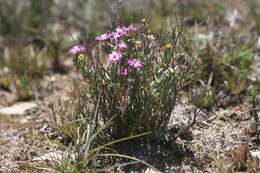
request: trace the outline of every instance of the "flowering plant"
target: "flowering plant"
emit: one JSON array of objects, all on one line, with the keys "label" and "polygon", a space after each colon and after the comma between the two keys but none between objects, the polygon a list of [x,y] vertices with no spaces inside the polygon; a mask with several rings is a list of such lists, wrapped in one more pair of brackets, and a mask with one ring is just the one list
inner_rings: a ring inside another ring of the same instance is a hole
[{"label": "flowering plant", "polygon": [[76,65],[82,74],[87,83],[87,89],[83,94],[86,101],[93,105],[98,105],[98,118],[104,123],[108,122],[112,117],[116,116],[110,129],[106,129],[107,133],[113,138],[120,138],[144,132],[151,131],[155,134],[168,128],[172,113],[178,97],[178,94],[189,70],[189,64],[187,63],[185,55],[181,53],[181,47],[178,33],[173,30],[167,34],[156,37],[150,34],[144,24],[138,27],[133,25],[127,26],[121,26],[116,27],[115,31],[102,34],[96,37],[94,44],[88,45],[80,50],[78,45],[75,55]]}]

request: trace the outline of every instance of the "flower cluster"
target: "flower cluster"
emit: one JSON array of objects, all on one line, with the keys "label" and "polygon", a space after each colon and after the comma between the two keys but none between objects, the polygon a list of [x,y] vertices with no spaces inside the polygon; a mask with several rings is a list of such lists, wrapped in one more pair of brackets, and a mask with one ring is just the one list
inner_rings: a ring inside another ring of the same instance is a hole
[{"label": "flower cluster", "polygon": [[109,33],[105,33],[100,36],[96,37],[96,40],[101,41],[102,41],[106,40],[112,36],[113,35]]},{"label": "flower cluster", "polygon": [[134,31],[138,30],[138,28],[132,25],[131,25],[127,27],[125,26],[118,26],[115,30],[115,32],[109,33],[105,33],[97,37],[96,38],[97,41],[104,41],[109,39],[110,38],[118,39],[119,38],[122,36],[127,35],[130,31]]},{"label": "flower cluster", "polygon": [[[116,27],[115,31],[110,33],[105,33],[95,38],[96,41],[100,41],[103,43],[107,43],[103,41],[109,41],[110,45],[114,45],[112,46],[114,50],[109,54],[107,58],[109,62],[114,63],[118,63],[122,60],[123,63],[119,63],[122,65],[119,70],[119,74],[123,76],[129,75],[128,74],[128,67],[139,68],[143,66],[142,60],[134,59],[126,56],[131,56],[129,55],[125,55],[125,50],[127,50],[128,46],[125,39],[130,37],[122,37],[125,36],[130,36],[130,32],[139,30],[138,29],[138,28],[132,25],[131,25],[127,27],[122,25],[117,27]],[[75,56],[76,54],[79,58],[79,55],[82,55],[77,53],[81,53],[85,52],[86,48],[86,47],[82,45],[75,45],[67,52],[70,54]]]},{"label": "flower cluster", "polygon": [[[124,36],[129,36],[129,34],[131,31],[135,31],[139,29],[138,28],[132,25],[131,25],[127,27],[122,25],[117,27],[116,27],[115,31],[110,33],[105,33],[95,38],[97,39],[94,40],[101,41],[111,41],[114,49],[108,56],[108,61],[112,63],[117,63],[124,59],[122,62],[127,62],[124,64],[125,63],[120,63],[123,65],[120,68],[119,74],[123,76],[129,75],[128,74],[128,66],[134,67],[135,68],[139,68],[143,66],[143,64],[141,60],[135,59],[128,59],[125,54],[124,53],[124,49],[125,51],[128,47],[128,46],[125,41],[122,40],[127,37],[122,37]],[[127,58],[125,61],[124,57]]]}]

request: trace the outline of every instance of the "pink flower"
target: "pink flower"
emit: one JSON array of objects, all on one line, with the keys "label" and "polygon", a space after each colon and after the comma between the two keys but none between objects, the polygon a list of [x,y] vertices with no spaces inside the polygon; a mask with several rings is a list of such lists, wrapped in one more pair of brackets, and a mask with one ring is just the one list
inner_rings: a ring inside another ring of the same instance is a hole
[{"label": "pink flower", "polygon": [[96,37],[96,40],[101,41],[106,40],[112,36],[113,35],[109,33],[105,33],[100,36]]},{"label": "pink flower", "polygon": [[121,59],[123,55],[122,52],[118,51],[112,51],[112,53],[108,55],[108,60],[111,62],[117,62]]},{"label": "pink flower", "polygon": [[68,52],[70,54],[74,55],[78,53],[79,52],[84,52],[86,50],[85,46],[81,45],[76,45],[72,47]]},{"label": "pink flower", "polygon": [[127,60],[127,64],[135,68],[138,68],[143,66],[142,61],[137,59],[132,59],[130,60],[131,59]]},{"label": "pink flower", "polygon": [[113,34],[113,38],[117,39],[118,38],[122,36],[127,34],[127,28],[124,26],[118,26],[115,30],[115,32]]},{"label": "pink flower", "polygon": [[121,42],[115,46],[118,48],[127,48],[127,46],[125,42]]},{"label": "pink flower", "polygon": [[121,32],[122,33],[128,31],[128,28],[122,25],[120,27],[119,25],[116,29],[115,28],[116,32]]},{"label": "pink flower", "polygon": [[124,67],[123,66],[120,70],[120,75],[125,76],[128,74],[128,69]]},{"label": "pink flower", "polygon": [[124,35],[127,35],[128,33],[128,31],[136,31],[138,28],[132,25],[131,25],[127,27],[122,25],[120,26],[119,26],[116,28],[114,33],[111,34],[113,34],[113,38],[117,39],[118,38],[119,38]]},{"label": "pink flower", "polygon": [[134,31],[138,30],[138,28],[132,25],[131,25],[127,27],[127,31]]},{"label": "pink flower", "polygon": [[115,38],[116,39],[121,37],[122,36],[127,34],[127,32],[114,32],[113,34],[113,38]]}]

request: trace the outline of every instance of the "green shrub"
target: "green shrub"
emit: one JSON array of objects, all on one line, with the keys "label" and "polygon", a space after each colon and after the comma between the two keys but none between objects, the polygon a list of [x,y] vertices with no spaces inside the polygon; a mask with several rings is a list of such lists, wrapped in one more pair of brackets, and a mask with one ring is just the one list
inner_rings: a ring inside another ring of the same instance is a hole
[{"label": "green shrub", "polygon": [[189,77],[190,86],[193,87],[194,84],[199,85],[198,81],[201,80],[206,83],[207,83],[210,78],[212,78],[209,87],[211,87],[218,92],[222,90],[226,91],[226,93],[231,94],[237,95],[244,91],[247,87],[248,80],[247,76],[251,71],[251,67],[250,67],[253,62],[253,48],[249,46],[251,45],[247,38],[240,33],[229,33],[232,35],[218,33],[199,34],[197,33],[192,37],[189,38],[185,45],[187,52],[194,57],[195,57],[196,61],[193,66],[191,75]]},{"label": "green shrub", "polygon": [[1,87],[6,89],[7,90],[11,90],[12,86],[14,86],[15,91],[12,91],[17,94],[18,98],[18,100],[29,100],[33,98],[33,90],[37,83],[42,79],[44,74],[46,73],[45,63],[46,62],[41,59],[44,54],[44,52],[36,52],[31,48],[33,47],[18,47],[18,46],[14,48],[5,48],[5,55],[1,63],[3,66],[7,67],[8,71],[8,73],[4,76],[2,81],[0,84]]},{"label": "green shrub", "polygon": [[86,51],[84,46],[74,46],[69,52],[75,55],[74,59],[79,70],[83,75],[85,79],[81,82],[86,82],[88,86],[83,93],[85,97],[85,102],[96,105],[100,94],[100,100],[98,108],[98,120],[105,123],[115,116],[116,116],[110,128],[105,130],[110,137],[116,139],[141,133],[149,131],[153,132],[155,136],[160,136],[160,131],[164,131],[169,127],[169,123],[173,110],[178,98],[178,94],[182,87],[191,65],[187,62],[187,57],[181,53],[181,48],[180,35],[179,28],[175,28],[165,35],[155,36],[151,34],[144,24],[137,27],[131,25],[127,27],[123,26],[118,26],[114,32],[105,33],[96,39],[92,46],[86,44]]}]

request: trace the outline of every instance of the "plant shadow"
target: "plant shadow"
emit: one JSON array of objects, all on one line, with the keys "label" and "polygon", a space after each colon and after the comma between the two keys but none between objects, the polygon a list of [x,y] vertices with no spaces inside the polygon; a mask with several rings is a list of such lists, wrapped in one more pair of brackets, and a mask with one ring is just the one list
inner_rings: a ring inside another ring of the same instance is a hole
[{"label": "plant shadow", "polygon": [[[148,144],[143,141],[145,140],[139,139],[128,141],[120,143],[115,146],[116,151],[122,154],[140,159],[150,164],[162,172],[170,172],[173,170],[179,169],[184,163],[189,164],[192,162],[196,162],[193,151],[189,149],[188,145],[183,144],[183,141],[178,142],[174,140],[175,141],[168,141],[162,144],[157,141],[152,141]],[[124,167],[124,171],[127,173],[134,172],[146,172],[147,166],[141,163],[137,163],[135,164],[130,164]],[[123,159],[119,161],[125,163],[130,160]]]}]

